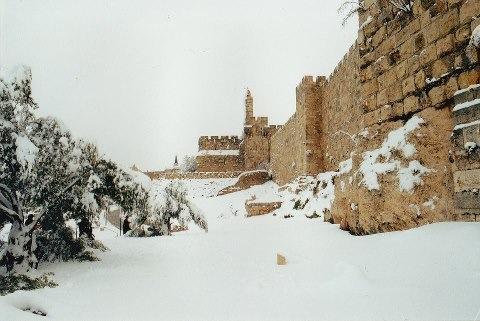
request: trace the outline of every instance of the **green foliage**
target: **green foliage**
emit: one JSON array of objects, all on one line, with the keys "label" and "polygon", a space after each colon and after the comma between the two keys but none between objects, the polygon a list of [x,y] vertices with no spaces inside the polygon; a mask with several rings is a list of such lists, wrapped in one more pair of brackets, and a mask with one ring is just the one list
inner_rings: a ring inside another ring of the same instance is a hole
[{"label": "green foliage", "polygon": [[4,276],[0,276],[0,295],[3,296],[18,290],[33,290],[46,287],[55,287],[58,285],[50,279],[50,275],[48,274],[43,275],[37,278],[33,278],[22,274],[11,274]]}]

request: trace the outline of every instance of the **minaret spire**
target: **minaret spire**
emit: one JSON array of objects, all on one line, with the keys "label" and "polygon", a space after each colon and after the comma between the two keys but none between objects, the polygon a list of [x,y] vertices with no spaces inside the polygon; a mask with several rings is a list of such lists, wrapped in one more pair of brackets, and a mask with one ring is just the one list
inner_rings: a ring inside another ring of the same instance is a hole
[{"label": "minaret spire", "polygon": [[253,118],[254,118],[253,113],[253,98],[249,89],[247,88],[246,96],[245,101],[245,125],[251,125]]}]

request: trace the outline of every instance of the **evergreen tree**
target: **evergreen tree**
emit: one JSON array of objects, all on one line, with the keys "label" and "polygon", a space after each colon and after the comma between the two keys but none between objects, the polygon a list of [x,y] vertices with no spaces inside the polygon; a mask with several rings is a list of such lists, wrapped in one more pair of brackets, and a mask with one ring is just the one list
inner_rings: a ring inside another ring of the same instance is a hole
[{"label": "evergreen tree", "polygon": [[[84,257],[86,247],[93,246],[92,222],[97,219],[106,198],[128,211],[134,212],[146,209],[146,191],[126,172],[122,170],[114,163],[101,158],[95,146],[80,140],[73,139],[69,131],[55,119],[50,117],[38,117],[34,111],[38,108],[31,95],[31,72],[27,67],[19,68],[10,82],[0,79],[0,228],[10,222],[11,227],[7,243],[0,248],[0,264],[8,272],[22,271],[36,267],[38,261],[65,260]],[[71,228],[65,222],[72,221],[78,224],[81,238],[76,239]]]}]

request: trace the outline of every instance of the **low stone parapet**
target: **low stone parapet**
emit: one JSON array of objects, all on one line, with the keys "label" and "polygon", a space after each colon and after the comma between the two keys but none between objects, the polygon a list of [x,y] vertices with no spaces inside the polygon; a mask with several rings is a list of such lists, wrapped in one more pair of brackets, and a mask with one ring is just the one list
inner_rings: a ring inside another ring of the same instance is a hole
[{"label": "low stone parapet", "polygon": [[160,171],[156,172],[145,172],[146,175],[150,177],[151,180],[166,179],[172,180],[175,179],[214,179],[231,178],[235,178],[239,176],[242,172],[163,172]]},{"label": "low stone parapet", "polygon": [[217,195],[223,195],[239,191],[244,190],[256,185],[261,185],[272,179],[270,175],[267,171],[263,170],[256,170],[258,171],[243,172],[238,178],[237,182],[233,185],[227,187],[221,190]]},{"label": "low stone parapet", "polygon": [[270,213],[280,208],[282,204],[282,202],[277,201],[279,202],[246,202],[245,206],[247,213],[247,217],[249,217],[263,215]]}]

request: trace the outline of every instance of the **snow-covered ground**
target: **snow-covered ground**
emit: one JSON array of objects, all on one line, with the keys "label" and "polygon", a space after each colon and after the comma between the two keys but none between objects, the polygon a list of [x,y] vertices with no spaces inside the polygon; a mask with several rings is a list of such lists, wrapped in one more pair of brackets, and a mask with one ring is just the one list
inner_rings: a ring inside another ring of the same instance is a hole
[{"label": "snow-covered ground", "polygon": [[[434,224],[407,231],[360,237],[355,237],[320,219],[311,220],[299,215],[285,220],[281,215],[245,218],[244,202],[254,195],[259,199],[279,199],[276,184],[270,183],[243,191],[218,197],[212,197],[217,191],[230,184],[231,180],[189,181],[188,187],[199,207],[203,209],[209,222],[209,234],[194,228],[170,237],[144,238],[122,238],[109,230],[97,231],[97,235],[112,251],[98,254],[102,261],[84,263],[72,262],[52,264],[41,268],[41,272],[54,271],[58,287],[26,292],[20,291],[0,298],[0,320],[249,320],[475,320],[480,308],[480,223],[446,223]],[[284,266],[276,266],[276,253],[285,255],[288,263]],[[47,312],[47,318],[21,310],[27,307]]]}]

